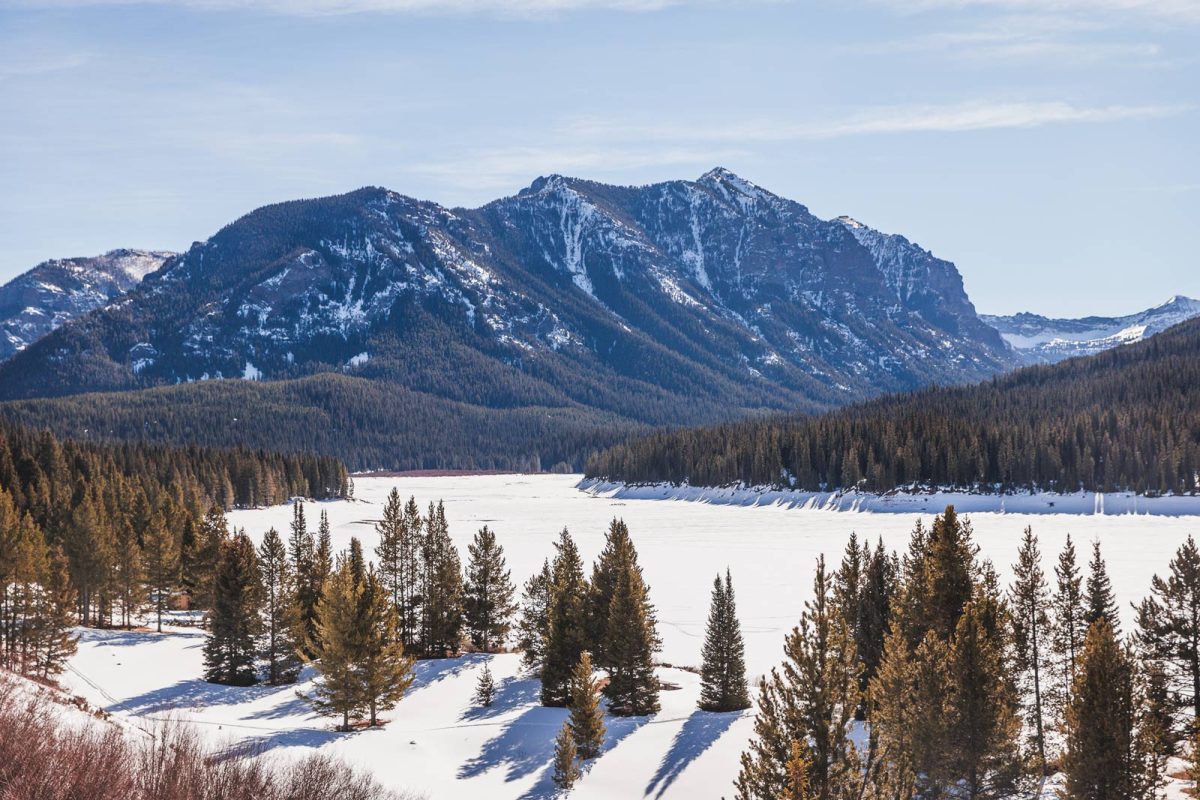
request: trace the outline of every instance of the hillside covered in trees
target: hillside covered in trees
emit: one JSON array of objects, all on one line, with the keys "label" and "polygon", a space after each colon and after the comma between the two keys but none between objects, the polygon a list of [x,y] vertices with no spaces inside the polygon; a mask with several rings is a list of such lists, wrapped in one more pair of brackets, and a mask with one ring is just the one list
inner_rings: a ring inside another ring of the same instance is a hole
[{"label": "hillside covered in trees", "polygon": [[689,482],[695,485],[767,485],[815,491],[855,487],[875,491],[930,485],[976,490],[1133,491],[1144,493],[1194,493],[1200,489],[1200,406],[1195,399],[1195,387],[1200,385],[1200,321],[1189,321],[1141,343],[1049,366],[1031,367],[969,387],[938,388],[886,397],[820,416],[788,416],[656,433],[611,448],[590,460],[587,475],[628,482]]}]

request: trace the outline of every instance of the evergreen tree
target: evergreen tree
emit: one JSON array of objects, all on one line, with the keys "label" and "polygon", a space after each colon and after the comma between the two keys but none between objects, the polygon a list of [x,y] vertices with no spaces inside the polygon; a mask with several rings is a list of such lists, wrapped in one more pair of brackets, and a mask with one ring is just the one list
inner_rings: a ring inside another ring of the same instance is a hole
[{"label": "evergreen tree", "polygon": [[1190,535],[1170,561],[1167,579],[1153,576],[1150,595],[1137,609],[1138,641],[1146,657],[1159,665],[1165,679],[1180,690],[1180,701],[1193,707],[1194,714],[1200,714],[1200,550]]},{"label": "evergreen tree", "polygon": [[399,550],[399,560],[400,602],[398,608],[400,616],[400,634],[405,647],[411,652],[417,651],[421,629],[425,562],[423,558],[423,523],[415,498],[411,497],[404,507],[403,523],[400,529]]},{"label": "evergreen tree", "polygon": [[35,652],[34,672],[46,680],[62,672],[66,667],[68,660],[76,653],[78,638],[72,631],[74,610],[77,600],[75,590],[71,584],[66,556],[59,547],[49,548],[46,554],[35,613],[37,642]]},{"label": "evergreen tree", "polygon": [[606,729],[604,724],[597,683],[593,675],[593,665],[588,651],[583,651],[578,662],[572,672],[569,687],[570,699],[569,703],[570,713],[568,723],[578,759],[584,761],[599,757],[602,752]]},{"label": "evergreen tree", "polygon": [[394,486],[384,504],[381,519],[374,525],[379,538],[375,551],[378,561],[380,578],[391,597],[394,606],[401,614],[403,580],[401,550],[404,531],[404,515],[402,502],[398,491]]},{"label": "evergreen tree", "polygon": [[1066,718],[1066,749],[1062,762],[1068,800],[1128,800],[1136,795],[1141,776],[1135,753],[1135,711],[1134,698],[1135,664],[1119,644],[1106,617],[1101,614],[1089,628],[1080,657]]},{"label": "evergreen tree", "polygon": [[[890,628],[892,598],[895,592],[896,568],[892,558],[887,557],[881,539],[865,561],[862,584],[857,611],[858,620],[855,629],[855,645],[861,667],[860,688],[865,703],[857,716],[864,717],[867,710],[865,702],[869,685],[877,671],[884,652],[885,640]],[[864,544],[864,552],[868,551]]]},{"label": "evergreen tree", "polygon": [[566,706],[569,700],[569,678],[586,646],[588,584],[583,574],[582,562],[575,544],[568,531],[564,528],[556,545],[556,554],[551,572],[545,646],[541,669],[541,701],[546,706]]},{"label": "evergreen tree", "polygon": [[[854,709],[858,706],[858,670],[854,644],[844,620],[835,605],[823,557],[819,557],[814,579],[812,600],[807,602],[798,627],[785,640],[785,663],[760,684],[759,708],[749,749],[741,755],[741,769],[735,783],[739,800],[769,800],[788,796],[795,783],[796,766],[802,760],[809,798],[836,798],[862,778],[859,760],[849,738]],[[797,754],[793,744],[799,744],[801,752]]]},{"label": "evergreen tree", "polygon": [[852,637],[858,642],[857,633],[860,597],[862,593],[866,563],[870,557],[869,549],[865,545],[860,549],[856,533],[851,532],[841,563],[833,578],[833,601],[846,622]]},{"label": "evergreen tree", "polygon": [[425,584],[422,624],[422,641],[427,655],[437,657],[455,654],[459,651],[463,616],[463,593],[461,564],[458,553],[450,537],[443,504],[439,502],[435,509],[431,504],[427,518],[423,553]]},{"label": "evergreen tree", "polygon": [[361,542],[357,537],[352,537],[349,544],[348,553],[349,566],[353,580],[357,586],[361,587],[365,583],[366,577],[366,563]]},{"label": "evergreen tree", "polygon": [[491,707],[495,699],[496,691],[494,680],[489,664],[485,662],[478,678],[474,696],[474,700],[478,705],[486,708]]},{"label": "evergreen tree", "polygon": [[414,681],[413,659],[406,655],[398,635],[395,609],[388,592],[373,567],[368,570],[359,599],[358,626],[360,640],[358,657],[360,678],[369,716],[369,726],[378,725],[378,711],[394,708]]},{"label": "evergreen tree", "polygon": [[342,720],[339,730],[350,730],[350,718],[357,715],[368,706],[360,670],[363,641],[359,611],[363,587],[355,582],[348,559],[341,556],[328,582],[318,610],[317,659],[314,664],[321,678],[311,699],[315,709],[320,712],[340,715]]},{"label": "evergreen tree", "polygon": [[502,546],[498,544],[494,533],[486,525],[477,532],[467,551],[469,555],[464,600],[465,620],[473,645],[484,652],[492,652],[502,648],[511,628],[511,618],[516,609],[513,600],[515,590],[505,560]]},{"label": "evergreen tree", "polygon": [[536,667],[540,668],[545,650],[549,626],[550,591],[552,582],[552,576],[549,560],[545,559],[541,570],[530,577],[524,587],[518,626],[518,645],[523,652],[522,663],[528,669]]},{"label": "evergreen tree", "polygon": [[701,686],[698,706],[705,711],[724,712],[749,708],[751,704],[747,683],[744,659],[744,644],[736,610],[731,574],[727,568],[724,584],[719,575],[715,578],[704,644],[702,651]]},{"label": "evergreen tree", "polygon": [[1093,543],[1093,555],[1089,565],[1089,572],[1084,600],[1084,621],[1089,626],[1098,619],[1104,618],[1112,629],[1114,636],[1120,636],[1119,616],[1115,599],[1105,562],[1102,557],[1099,540]]},{"label": "evergreen tree", "polygon": [[557,787],[564,791],[571,789],[581,776],[580,768],[572,734],[568,722],[564,722],[563,726],[555,739],[552,780]]},{"label": "evergreen tree", "polygon": [[296,600],[301,626],[300,640],[305,656],[311,658],[320,650],[319,634],[320,629],[318,609],[321,589],[317,584],[315,539],[308,529],[303,501],[296,500],[293,504],[293,514],[288,541],[288,552],[296,582]]},{"label": "evergreen tree", "polygon": [[259,608],[261,601],[261,585],[254,547],[243,531],[221,543],[214,589],[214,602],[210,620],[211,633],[204,647],[205,680],[214,683],[244,686],[253,684],[257,678],[256,663],[257,639],[261,631]]},{"label": "evergreen tree", "polygon": [[1087,632],[1081,575],[1077,564],[1076,551],[1069,534],[1055,568],[1056,588],[1052,601],[1053,621],[1051,647],[1059,675],[1054,694],[1054,704],[1060,714],[1065,712],[1074,682],[1079,658]]},{"label": "evergreen tree", "polygon": [[1017,712],[1019,706],[1014,685],[1006,671],[1008,660],[1005,651],[1003,627],[991,624],[989,618],[996,610],[988,607],[992,600],[985,595],[969,604],[960,618],[948,651],[947,671],[949,691],[946,695],[949,773],[959,779],[964,796],[968,798],[1006,798],[1014,794],[1020,773],[1019,745],[1020,723]]},{"label": "evergreen tree", "polygon": [[162,613],[167,606],[172,592],[178,584],[179,572],[179,541],[158,512],[152,512],[143,531],[143,568],[151,593],[157,620],[157,631],[162,632]]},{"label": "evergreen tree", "polygon": [[659,709],[659,682],[654,671],[653,655],[662,647],[656,628],[654,610],[648,599],[648,588],[636,563],[628,563],[619,575],[611,602],[604,648],[609,662],[609,680],[603,690],[610,712],[619,716],[655,714]]},{"label": "evergreen tree", "polygon": [[1046,639],[1050,624],[1048,612],[1049,592],[1041,565],[1041,556],[1037,540],[1031,528],[1026,527],[1019,551],[1017,563],[1013,566],[1014,581],[1010,591],[1010,606],[1012,610],[1013,634],[1017,668],[1021,676],[1023,693],[1026,698],[1026,720],[1031,732],[1039,768],[1044,775],[1047,765],[1043,693],[1047,655]]},{"label": "evergreen tree", "polygon": [[[120,514],[113,521],[115,533],[115,544],[113,568],[113,590],[120,607],[120,618],[122,627],[130,627],[135,616],[140,613],[146,603],[145,580],[142,567],[143,556],[136,532],[127,514]],[[211,576],[205,586],[207,602],[211,605]]]},{"label": "evergreen tree", "polygon": [[1169,688],[1167,675],[1160,664],[1150,660],[1143,671],[1141,684],[1138,688],[1137,752],[1141,762],[1141,781],[1146,800],[1157,800],[1167,782],[1167,771],[1168,759],[1177,754],[1177,742],[1174,717],[1175,705]]},{"label": "evergreen tree", "polygon": [[282,539],[274,528],[269,528],[258,551],[263,597],[262,611],[263,645],[262,657],[266,667],[266,680],[271,686],[294,682],[299,674],[301,663],[300,647],[295,638],[301,626],[296,599],[295,577]]},{"label": "evergreen tree", "polygon": [[[895,629],[886,636],[884,656],[869,688],[869,713],[872,743],[881,754],[872,776],[875,797],[893,800],[912,800],[916,795],[921,768],[930,760],[922,757],[930,748],[922,744],[935,736],[941,717],[937,712],[942,696],[940,662],[931,663],[932,670],[922,670],[924,659],[911,650],[907,639],[901,631]],[[921,647],[936,646],[936,639],[930,636]]]},{"label": "evergreen tree", "polygon": [[197,531],[194,544],[195,552],[192,557],[194,576],[192,602],[193,607],[203,609],[211,609],[214,601],[214,586],[221,543],[230,537],[225,514],[220,506],[213,504],[206,513]]},{"label": "evergreen tree", "polygon": [[609,618],[612,601],[620,576],[629,564],[637,565],[637,556],[626,525],[621,519],[613,518],[606,533],[605,545],[594,566],[588,596],[586,640],[593,649],[594,662],[602,669],[607,669],[611,666],[609,657],[606,651]]}]

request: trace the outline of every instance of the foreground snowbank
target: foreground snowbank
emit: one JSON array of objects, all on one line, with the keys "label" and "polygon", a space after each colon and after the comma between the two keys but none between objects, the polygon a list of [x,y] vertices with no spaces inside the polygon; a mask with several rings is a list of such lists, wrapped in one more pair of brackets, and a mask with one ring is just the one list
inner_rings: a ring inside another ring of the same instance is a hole
[{"label": "foreground snowbank", "polygon": [[917,514],[936,511],[953,504],[960,513],[996,513],[1110,515],[1137,514],[1172,516],[1200,515],[1200,496],[1147,497],[1130,492],[1116,493],[1081,492],[1069,494],[1042,492],[1024,492],[1009,494],[992,494],[951,491],[871,493],[856,491],[817,492],[786,490],[763,486],[742,486],[709,487],[667,483],[631,484],[584,478],[577,487],[593,496],[614,499],[660,500],[667,499],[737,506],[773,506],[827,511]]}]

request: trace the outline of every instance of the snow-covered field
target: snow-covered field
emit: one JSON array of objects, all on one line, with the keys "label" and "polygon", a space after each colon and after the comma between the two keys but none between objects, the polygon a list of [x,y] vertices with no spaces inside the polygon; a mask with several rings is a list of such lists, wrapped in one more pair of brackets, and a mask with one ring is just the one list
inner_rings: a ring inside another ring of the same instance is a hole
[{"label": "snow-covered field", "polygon": [[[732,569],[751,673],[760,675],[779,660],[784,634],[795,624],[808,594],[814,560],[821,551],[836,563],[850,532],[902,549],[917,515],[929,522],[937,506],[907,514],[834,511],[773,505],[745,506],[663,500],[623,499],[578,491],[579,476],[500,476],[359,478],[355,501],[312,504],[307,519],[315,528],[318,508],[328,511],[337,549],[359,536],[369,553],[375,544],[373,523],[391,486],[422,504],[443,498],[453,537],[463,554],[473,532],[485,523],[496,531],[518,585],[540,566],[562,526],[569,527],[587,561],[598,555],[609,519],[619,515],[629,524],[659,615],[665,663],[697,665],[713,577],[727,566]],[[436,797],[536,798],[552,796],[549,772],[553,740],[565,712],[537,706],[537,682],[519,674],[519,656],[476,656],[418,663],[416,684],[380,729],[350,734],[333,733],[331,720],[314,716],[293,687],[227,688],[201,682],[202,632],[177,627],[167,634],[83,631],[79,652],[63,680],[70,690],[131,721],[171,716],[196,723],[218,741],[254,746],[278,754],[323,747],[373,772],[384,782]],[[697,678],[686,671],[664,668],[659,675],[680,689],[662,692],[663,712],[649,719],[609,720],[608,749],[570,796],[577,798],[715,798],[731,796],[739,755],[753,727],[750,715],[711,715],[696,710]],[[1070,532],[1085,563],[1092,539],[1101,540],[1118,597],[1130,625],[1128,604],[1144,595],[1153,572],[1163,572],[1172,553],[1189,533],[1200,534],[1200,517],[1177,516],[972,513],[975,534],[984,554],[1007,576],[1023,528],[1030,524],[1040,537],[1047,570]],[[284,506],[230,513],[229,522],[259,539],[270,525],[286,532],[292,509]],[[470,707],[477,672],[488,657],[499,688],[497,704],[489,711]]]}]

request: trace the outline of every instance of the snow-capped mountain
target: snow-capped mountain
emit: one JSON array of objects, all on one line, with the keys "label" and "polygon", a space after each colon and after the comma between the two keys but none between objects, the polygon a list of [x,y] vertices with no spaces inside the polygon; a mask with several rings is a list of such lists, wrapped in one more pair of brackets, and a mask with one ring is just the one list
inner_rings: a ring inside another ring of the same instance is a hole
[{"label": "snow-capped mountain", "polygon": [[103,305],[132,288],[148,274],[158,269],[174,253],[170,252],[118,249],[99,256],[49,260],[37,265],[0,288],[0,362],[62,325]]},{"label": "snow-capped mountain", "polygon": [[907,242],[845,221],[818,219],[805,208],[720,168],[694,180],[625,188],[558,176],[540,178],[524,191],[474,210],[450,209],[378,188],[260,208],[179,255],[114,305],[60,329],[0,368],[0,399],[135,388],[213,378],[278,379],[334,370],[389,381],[446,398],[495,407],[577,405],[653,423],[710,420],[761,408],[824,409],[885,391],[982,378],[1012,366],[1016,359],[995,330],[979,321],[954,266]]},{"label": "snow-capped mountain", "polygon": [[1009,316],[979,315],[982,320],[998,330],[1006,341],[1029,363],[1051,363],[1075,356],[1090,355],[1109,348],[1142,340],[1182,322],[1200,316],[1200,301],[1177,295],[1159,306],[1122,317],[1088,317],[1077,319],[1053,319],[1030,313],[1021,313]]}]

